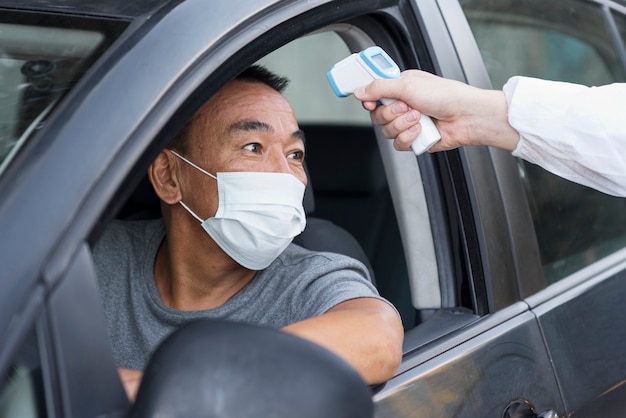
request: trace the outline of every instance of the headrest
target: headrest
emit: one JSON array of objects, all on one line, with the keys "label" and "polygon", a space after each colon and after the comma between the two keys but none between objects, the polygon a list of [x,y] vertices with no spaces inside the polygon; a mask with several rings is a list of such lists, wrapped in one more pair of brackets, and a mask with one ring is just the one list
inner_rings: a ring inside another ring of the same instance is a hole
[{"label": "headrest", "polygon": [[371,194],[385,189],[387,182],[374,131],[371,126],[344,126],[300,125],[306,136],[307,165],[310,175],[308,180],[314,180],[315,193],[356,193]]}]

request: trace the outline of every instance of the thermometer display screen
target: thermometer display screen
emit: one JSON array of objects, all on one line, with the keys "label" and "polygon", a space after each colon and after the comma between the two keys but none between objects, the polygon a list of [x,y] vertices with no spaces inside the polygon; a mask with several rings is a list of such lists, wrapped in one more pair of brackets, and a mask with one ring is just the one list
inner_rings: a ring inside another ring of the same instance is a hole
[{"label": "thermometer display screen", "polygon": [[372,56],[371,58],[381,69],[385,70],[390,68],[394,66],[380,53]]}]

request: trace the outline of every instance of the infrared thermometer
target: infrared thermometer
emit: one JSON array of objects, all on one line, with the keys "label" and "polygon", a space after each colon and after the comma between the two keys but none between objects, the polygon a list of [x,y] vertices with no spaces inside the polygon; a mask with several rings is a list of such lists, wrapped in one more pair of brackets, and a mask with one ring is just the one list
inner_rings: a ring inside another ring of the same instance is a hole
[{"label": "infrared thermometer", "polygon": [[[384,50],[378,46],[372,46],[358,53],[353,54],[335,64],[327,73],[327,77],[334,92],[338,97],[346,97],[352,94],[358,88],[367,86],[376,79],[390,79],[400,77],[401,72],[398,66]],[[422,130],[411,146],[416,155],[422,154],[435,144],[441,137],[439,132],[429,116],[422,114],[420,120]],[[381,104],[388,105],[396,101],[395,99],[380,99]]]}]

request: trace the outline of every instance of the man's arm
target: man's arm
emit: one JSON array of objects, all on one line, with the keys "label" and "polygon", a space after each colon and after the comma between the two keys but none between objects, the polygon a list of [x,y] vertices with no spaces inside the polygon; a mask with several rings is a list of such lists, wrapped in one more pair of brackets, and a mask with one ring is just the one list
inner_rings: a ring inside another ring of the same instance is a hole
[{"label": "man's arm", "polygon": [[[402,355],[403,329],[401,321],[395,310],[386,302],[372,298],[359,298],[340,303],[322,315],[289,325],[282,330],[319,344],[333,352],[351,364],[368,384],[381,383],[391,378],[401,362]],[[134,401],[142,376],[141,370],[117,369],[130,402]]]},{"label": "man's arm", "polygon": [[316,343],[328,349],[341,357],[354,367],[368,384],[374,384],[383,382],[391,378],[401,362],[402,355],[403,329],[401,321],[396,311],[386,302],[372,298],[359,298],[342,302],[321,315],[284,327],[283,330]]}]

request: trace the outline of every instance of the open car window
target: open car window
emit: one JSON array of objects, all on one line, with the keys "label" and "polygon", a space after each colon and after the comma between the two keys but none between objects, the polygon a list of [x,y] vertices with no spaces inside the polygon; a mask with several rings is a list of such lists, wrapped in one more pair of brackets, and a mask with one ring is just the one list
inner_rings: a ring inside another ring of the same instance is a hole
[{"label": "open car window", "polygon": [[[336,25],[295,40],[258,61],[276,73],[288,76],[292,82],[285,95],[292,105],[306,137],[306,160],[311,188],[315,201],[314,210],[309,216],[326,219],[347,230],[362,246],[372,268],[376,285],[381,295],[394,304],[400,313],[406,330],[413,329],[439,310],[461,306],[461,300],[470,300],[469,294],[460,298],[461,287],[442,285],[442,281],[454,278],[442,278],[439,272],[425,194],[417,159],[413,153],[399,153],[372,125],[369,114],[354,97],[336,98],[325,75],[331,66],[350,54],[373,44],[366,31],[352,25]],[[408,343],[422,343],[429,338],[422,338]]]},{"label": "open car window", "polygon": [[354,97],[337,98],[327,80],[326,73],[333,64],[350,55],[352,51],[335,31],[329,30],[316,33],[297,39],[261,59],[259,63],[274,72],[289,77],[290,84],[284,95],[291,104],[306,138],[306,162],[309,176],[310,188],[314,197],[314,210],[307,216],[329,220],[355,237],[366,255],[374,281],[381,295],[391,301],[401,313],[405,328],[412,328],[415,324],[415,311],[411,303],[406,267],[399,230],[393,207],[383,161],[369,115]]}]

